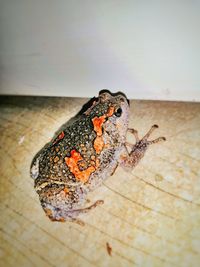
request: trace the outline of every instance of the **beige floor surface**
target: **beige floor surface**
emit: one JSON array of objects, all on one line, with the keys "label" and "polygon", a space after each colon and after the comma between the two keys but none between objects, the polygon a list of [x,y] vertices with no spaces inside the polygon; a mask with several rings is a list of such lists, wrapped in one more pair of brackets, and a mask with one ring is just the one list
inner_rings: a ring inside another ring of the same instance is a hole
[{"label": "beige floor surface", "polygon": [[[0,114],[1,144],[0,165],[0,266],[68,266],[72,267],[113,266],[117,267],[124,266],[187,266],[196,267],[200,266],[200,103],[188,103],[141,101],[131,101],[131,115],[130,126],[139,130],[140,135],[144,134],[152,124],[157,123],[161,127],[153,134],[153,138],[164,134],[168,142],[152,146],[140,164],[130,174],[119,168],[115,174],[106,180],[104,184],[88,196],[92,203],[98,199],[103,199],[105,204],[88,213],[81,216],[86,226],[81,226],[70,222],[62,223],[52,222],[45,216],[33,187],[33,181],[28,174],[31,161],[36,152],[51,138],[60,125],[78,112],[81,106],[85,103],[87,99],[21,97],[1,97]],[[111,256],[108,252],[107,242],[111,249]]]}]

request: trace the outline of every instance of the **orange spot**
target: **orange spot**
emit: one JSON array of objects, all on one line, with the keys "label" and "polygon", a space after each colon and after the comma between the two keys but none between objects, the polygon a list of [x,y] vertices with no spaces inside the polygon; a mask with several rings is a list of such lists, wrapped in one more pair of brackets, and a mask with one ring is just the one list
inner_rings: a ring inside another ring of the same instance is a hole
[{"label": "orange spot", "polygon": [[94,117],[92,120],[94,128],[95,133],[96,131],[97,136],[101,136],[102,134],[102,126],[105,121],[105,115],[104,115],[100,117]]},{"label": "orange spot", "polygon": [[96,131],[97,136],[95,140],[94,141],[94,148],[97,154],[99,154],[103,149],[105,144],[104,143],[102,136],[102,128],[104,121],[105,123],[106,118],[112,116],[114,112],[114,107],[110,107],[108,111],[105,115],[98,117],[94,117],[92,120],[94,128],[95,133]]},{"label": "orange spot", "polygon": [[[75,150],[71,150],[71,156],[69,157],[65,157],[65,162],[66,164],[69,168],[72,174],[73,173],[77,180],[82,181],[80,182],[86,183],[88,180],[90,176],[99,166],[99,159],[96,158],[95,163],[95,165],[91,166],[86,169],[81,171],[79,168],[78,163],[83,160],[83,159],[80,153]],[[94,117],[92,120],[94,128],[95,133],[96,131],[97,136],[95,140],[94,141],[94,148],[97,154],[98,154],[102,151],[105,144],[104,143],[102,136],[102,126],[106,119],[108,117],[112,116],[112,115],[114,111],[114,107],[110,107],[108,111],[105,115],[98,117]],[[81,167],[82,165],[84,163],[81,163]]]},{"label": "orange spot", "polygon": [[106,115],[106,117],[111,117],[113,115],[114,111],[114,107],[110,107]]},{"label": "orange spot", "polygon": [[59,140],[64,138],[64,134],[65,135],[63,131],[62,131],[58,137]]},{"label": "orange spot", "polygon": [[55,144],[59,141],[64,138],[65,135],[63,130],[58,136],[53,143],[54,144]]},{"label": "orange spot", "polygon": [[98,154],[102,151],[104,146],[104,142],[102,136],[97,136],[94,142],[94,148],[97,154]]},{"label": "orange spot", "polygon": [[80,182],[86,183],[88,181],[89,177],[96,169],[94,166],[91,166],[86,169],[87,170],[80,171],[78,166],[78,162],[81,160],[83,160],[82,156],[76,150],[72,150],[71,152],[71,156],[69,157],[65,157],[65,161],[71,172],[73,173],[77,180],[82,181]]}]

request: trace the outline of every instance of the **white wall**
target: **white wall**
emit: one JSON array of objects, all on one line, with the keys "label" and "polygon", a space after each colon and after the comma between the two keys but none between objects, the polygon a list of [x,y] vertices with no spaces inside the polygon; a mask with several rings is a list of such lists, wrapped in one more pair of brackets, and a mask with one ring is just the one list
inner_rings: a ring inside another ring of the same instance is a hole
[{"label": "white wall", "polygon": [[0,93],[5,94],[75,96],[89,97],[96,95],[99,89],[108,88],[114,91],[119,89],[127,93],[129,98],[150,99],[191,100],[200,101],[200,1],[196,0],[162,0],[129,0],[64,0],[0,0]]}]

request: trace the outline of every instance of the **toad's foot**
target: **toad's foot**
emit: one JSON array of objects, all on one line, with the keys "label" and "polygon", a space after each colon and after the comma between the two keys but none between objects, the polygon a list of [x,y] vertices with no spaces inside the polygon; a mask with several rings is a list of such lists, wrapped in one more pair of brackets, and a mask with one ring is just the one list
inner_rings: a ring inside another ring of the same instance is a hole
[{"label": "toad's foot", "polygon": [[84,222],[77,218],[79,214],[86,213],[100,205],[104,204],[104,201],[102,200],[97,200],[96,202],[88,207],[79,209],[69,210],[62,209],[56,208],[49,204],[45,204],[45,207],[43,207],[46,214],[52,221],[63,222],[67,221],[71,221],[83,226],[84,224]]},{"label": "toad's foot", "polygon": [[126,154],[124,154],[121,156],[120,165],[122,165],[122,167],[129,168],[134,168],[138,163],[144,155],[149,145],[161,142],[161,141],[165,141],[167,139],[164,137],[160,137],[153,140],[148,140],[149,136],[151,135],[154,130],[158,128],[158,125],[153,125],[147,133],[142,139],[139,139],[138,133],[136,130],[132,129],[128,129],[128,131],[134,135],[136,140],[136,142],[135,144],[131,144],[127,142],[126,141],[125,145],[130,147],[131,149],[130,153],[129,153],[126,148]]}]

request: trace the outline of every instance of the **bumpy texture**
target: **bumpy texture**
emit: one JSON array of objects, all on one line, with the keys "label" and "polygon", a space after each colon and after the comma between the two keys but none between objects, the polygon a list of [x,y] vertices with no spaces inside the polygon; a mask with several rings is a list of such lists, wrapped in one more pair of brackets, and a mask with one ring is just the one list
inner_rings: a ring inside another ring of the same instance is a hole
[{"label": "bumpy texture", "polygon": [[123,144],[128,125],[128,113],[129,107],[126,99],[121,93],[113,96],[107,92],[99,94],[99,98],[94,101],[92,106],[85,112],[77,117],[71,124],[61,131],[57,137],[49,143],[38,153],[33,161],[31,169],[31,174],[35,181],[35,188],[40,198],[41,203],[48,216],[53,220],[65,220],[67,217],[72,218],[78,216],[74,210],[80,208],[87,192],[91,190],[101,183],[103,179],[111,175],[118,163],[119,153]]},{"label": "bumpy texture", "polygon": [[[87,193],[101,184],[103,180],[112,175],[119,163],[131,168],[134,167],[143,156],[149,144],[157,142],[164,138],[159,138],[153,141],[147,141],[147,137],[139,141],[136,130],[130,130],[136,137],[136,144],[132,146],[131,152],[129,154],[126,148],[126,134],[128,129],[129,111],[129,104],[127,99],[122,93],[112,94],[108,92],[100,92],[99,96],[87,110],[81,114],[77,115],[73,120],[65,124],[65,126],[54,139],[45,146],[35,157],[31,165],[31,175],[35,182],[35,189],[38,194],[43,208],[49,218],[54,221],[58,221],[73,220],[80,223],[77,217],[80,213],[88,211],[98,205],[103,203],[103,201],[98,201],[89,207],[83,209],[83,206]],[[154,125],[151,130],[155,128]]]}]

